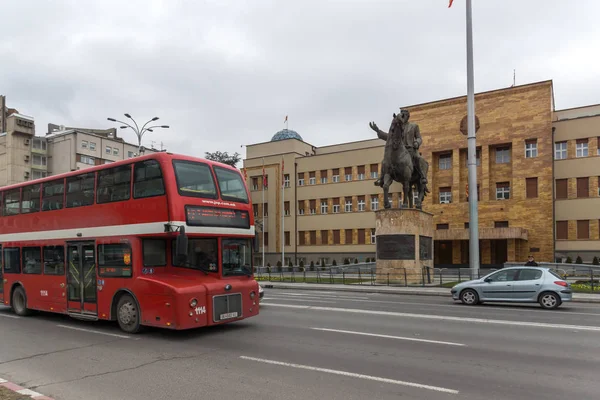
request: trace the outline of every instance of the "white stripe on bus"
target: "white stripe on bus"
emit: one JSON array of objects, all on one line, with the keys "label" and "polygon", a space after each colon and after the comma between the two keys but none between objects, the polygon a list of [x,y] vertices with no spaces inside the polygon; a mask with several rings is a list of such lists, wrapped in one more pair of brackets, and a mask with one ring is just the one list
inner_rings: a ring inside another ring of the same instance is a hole
[{"label": "white stripe on bus", "polygon": [[[164,221],[160,222],[92,227],[84,227],[80,228],[25,232],[0,234],[0,242],[26,241],[41,240],[64,239],[78,239],[115,236],[121,236],[151,234],[161,234],[165,233],[165,224],[170,224],[176,226],[185,225],[185,222],[177,221]],[[255,235],[255,227],[251,225],[250,229],[213,227],[186,226],[186,234],[193,234],[235,235]]]}]

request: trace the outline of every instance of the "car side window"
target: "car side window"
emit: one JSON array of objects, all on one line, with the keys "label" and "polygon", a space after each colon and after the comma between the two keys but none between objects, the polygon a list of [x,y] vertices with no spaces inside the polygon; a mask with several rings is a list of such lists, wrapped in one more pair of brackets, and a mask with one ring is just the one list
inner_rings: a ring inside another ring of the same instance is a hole
[{"label": "car side window", "polygon": [[520,271],[519,277],[518,281],[536,280],[540,279],[542,276],[542,271],[538,270],[530,269],[524,269]]},{"label": "car side window", "polygon": [[503,282],[514,281],[518,270],[507,270],[505,271],[501,271],[489,277],[492,282]]}]

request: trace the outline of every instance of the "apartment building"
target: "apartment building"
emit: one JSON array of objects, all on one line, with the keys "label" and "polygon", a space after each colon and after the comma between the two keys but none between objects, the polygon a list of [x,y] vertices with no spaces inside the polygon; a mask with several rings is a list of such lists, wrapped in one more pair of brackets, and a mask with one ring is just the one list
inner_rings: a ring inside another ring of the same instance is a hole
[{"label": "apartment building", "polygon": [[[382,190],[374,186],[383,154],[383,141],[373,137],[374,133],[365,128],[366,140],[320,147],[309,144],[297,132],[286,130],[278,132],[269,142],[248,145],[244,165],[259,227],[265,230],[265,263],[276,263],[285,249],[286,260],[310,262],[342,263],[345,259],[362,261],[375,255],[375,217],[373,212],[383,206]],[[539,260],[554,260],[553,213],[553,145],[552,136],[553,90],[551,80],[476,94],[476,112],[480,122],[477,140],[478,187],[469,192],[477,191],[479,200],[480,261],[483,266],[497,266],[506,261],[525,260],[530,252]],[[423,209],[434,214],[435,232],[435,266],[455,266],[468,264],[469,212],[468,202],[467,139],[460,131],[460,123],[466,113],[466,96],[428,103],[404,107],[410,110],[412,122],[418,123],[423,137],[422,155],[430,164],[428,176],[431,193],[425,198]],[[402,200],[401,186],[395,182],[391,188],[392,207],[398,207]],[[259,230],[256,262],[261,263],[263,240]],[[390,121],[378,121],[381,127],[387,127]],[[264,164],[266,182],[261,178]]]},{"label": "apartment building", "polygon": [[600,105],[589,106],[556,111],[554,115],[554,165],[555,205],[556,255],[557,261],[563,261],[569,256],[574,263],[579,256],[585,262],[591,262],[595,256],[600,257],[600,153]]}]

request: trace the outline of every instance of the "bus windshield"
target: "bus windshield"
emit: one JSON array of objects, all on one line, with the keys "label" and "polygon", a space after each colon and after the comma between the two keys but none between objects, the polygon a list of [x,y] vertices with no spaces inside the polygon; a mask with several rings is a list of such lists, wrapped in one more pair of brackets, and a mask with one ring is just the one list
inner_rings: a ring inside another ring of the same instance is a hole
[{"label": "bus windshield", "polygon": [[249,239],[223,239],[222,244],[223,244],[222,259],[223,276],[242,275],[250,275],[252,272],[251,259],[252,255],[251,242]]},{"label": "bus windshield", "polygon": [[180,160],[173,161],[179,194],[185,196],[209,198],[217,198],[217,193],[216,188],[210,168],[207,164]]},{"label": "bus windshield", "polygon": [[241,202],[248,203],[248,197],[244,183],[240,174],[231,170],[219,167],[214,167],[222,199]]},{"label": "bus windshield", "polygon": [[183,263],[179,263],[175,258],[175,241],[172,242],[173,256],[172,262],[174,266],[195,269],[207,272],[217,272],[218,268],[218,252],[217,239],[202,238],[204,239],[190,239],[188,242],[188,260]]}]

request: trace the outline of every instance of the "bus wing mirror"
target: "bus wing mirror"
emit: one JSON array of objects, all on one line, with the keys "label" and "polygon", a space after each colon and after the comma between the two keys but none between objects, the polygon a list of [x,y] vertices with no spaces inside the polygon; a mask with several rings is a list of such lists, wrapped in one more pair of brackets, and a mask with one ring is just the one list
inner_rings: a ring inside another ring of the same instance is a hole
[{"label": "bus wing mirror", "polygon": [[185,232],[185,227],[181,225],[180,229],[179,234],[176,239],[176,258],[179,262],[183,263],[183,262],[187,261],[188,255],[188,238]]}]

